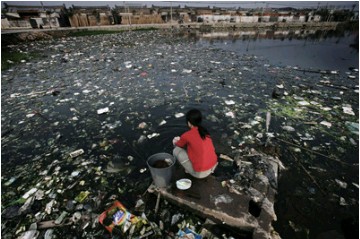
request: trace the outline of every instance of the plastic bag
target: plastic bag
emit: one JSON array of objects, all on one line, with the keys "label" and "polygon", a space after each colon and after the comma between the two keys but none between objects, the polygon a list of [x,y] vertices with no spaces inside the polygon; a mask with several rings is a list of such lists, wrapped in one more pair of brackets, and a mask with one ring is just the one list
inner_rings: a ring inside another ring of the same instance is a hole
[{"label": "plastic bag", "polygon": [[192,239],[202,239],[202,236],[199,234],[198,234],[192,230],[190,230],[190,229],[186,227],[184,230],[179,230],[176,236],[177,239],[187,239],[191,238]]},{"label": "plastic bag", "polygon": [[111,207],[104,212],[99,216],[99,222],[111,233],[125,235],[127,232],[132,234],[136,234],[136,231],[140,231],[141,227],[148,222],[144,219],[136,216],[127,211],[127,210],[119,201],[115,201]]}]

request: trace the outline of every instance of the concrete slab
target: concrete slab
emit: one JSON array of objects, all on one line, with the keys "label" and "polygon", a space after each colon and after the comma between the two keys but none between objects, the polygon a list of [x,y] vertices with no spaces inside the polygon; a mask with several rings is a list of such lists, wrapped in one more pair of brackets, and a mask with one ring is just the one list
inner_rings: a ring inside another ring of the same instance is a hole
[{"label": "concrete slab", "polygon": [[[265,188],[262,184],[262,190],[259,200],[254,199],[254,196],[244,191],[234,190],[229,180],[221,182],[221,178],[211,175],[204,179],[196,179],[185,173],[181,167],[177,165],[173,179],[172,185],[168,188],[158,188],[154,185],[150,185],[149,192],[154,193],[160,193],[162,197],[173,203],[192,211],[202,217],[208,218],[218,223],[223,223],[241,230],[252,232],[253,238],[270,238],[273,231],[271,223],[277,216],[270,212],[274,209],[265,207],[272,207],[275,199],[276,190],[272,188],[269,183]],[[175,181],[182,178],[188,178],[192,180],[192,185],[190,189],[186,190],[178,190],[175,185]],[[275,176],[277,177],[278,166],[272,162],[268,164],[273,166]]]}]

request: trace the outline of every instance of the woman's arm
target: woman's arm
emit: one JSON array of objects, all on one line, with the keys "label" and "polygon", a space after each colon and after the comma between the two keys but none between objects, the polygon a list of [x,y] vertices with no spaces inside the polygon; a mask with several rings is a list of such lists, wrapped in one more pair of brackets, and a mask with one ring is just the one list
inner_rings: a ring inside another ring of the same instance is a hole
[{"label": "woman's arm", "polygon": [[174,144],[177,146],[183,148],[186,146],[187,142],[186,138],[182,135],[179,140]]},{"label": "woman's arm", "polygon": [[172,142],[175,147],[176,143],[181,139],[179,138],[181,137],[177,136],[175,137],[174,137]]}]

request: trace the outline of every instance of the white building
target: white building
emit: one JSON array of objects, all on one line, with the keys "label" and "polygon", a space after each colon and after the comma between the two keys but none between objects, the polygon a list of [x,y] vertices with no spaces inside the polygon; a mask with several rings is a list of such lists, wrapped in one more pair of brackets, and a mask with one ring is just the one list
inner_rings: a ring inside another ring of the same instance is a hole
[{"label": "white building", "polygon": [[290,16],[279,16],[278,18],[278,22],[293,22],[293,16],[292,15]]},{"label": "white building", "polygon": [[223,22],[230,23],[255,23],[259,22],[259,16],[241,16],[221,15],[213,15],[209,14],[207,15],[199,15],[197,18],[197,20],[201,19],[204,23],[219,23]]},{"label": "white building", "polygon": [[227,22],[229,23],[232,17],[229,15],[212,15],[208,14],[210,15],[199,15],[197,18],[197,20],[202,19],[203,22],[206,23],[216,23]]},{"label": "white building", "polygon": [[320,15],[316,15],[312,12],[311,11],[308,15],[308,22],[320,22],[321,18],[321,17]]},{"label": "white building", "polygon": [[259,16],[240,16],[240,24],[241,22],[244,23],[255,23],[259,22]]},{"label": "white building", "polygon": [[267,16],[260,16],[259,19],[261,19],[261,22],[270,22],[270,16],[266,15]]}]

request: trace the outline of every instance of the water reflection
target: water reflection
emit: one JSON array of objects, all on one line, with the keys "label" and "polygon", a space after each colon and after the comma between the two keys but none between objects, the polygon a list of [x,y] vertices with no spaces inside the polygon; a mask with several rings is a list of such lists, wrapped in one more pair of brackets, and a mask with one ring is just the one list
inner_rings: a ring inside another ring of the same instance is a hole
[{"label": "water reflection", "polygon": [[210,46],[220,48],[238,54],[249,54],[268,59],[270,64],[282,66],[295,66],[305,68],[347,71],[349,67],[358,68],[358,31],[351,31],[342,27],[323,29],[266,29],[224,30],[200,31],[196,30],[190,31],[180,31],[179,34],[184,37],[188,37],[201,46]]},{"label": "water reflection", "polygon": [[[232,41],[240,40],[244,41],[249,40],[255,41],[263,39],[282,40],[288,39],[289,40],[296,39],[300,40],[305,39],[320,41],[324,39],[336,37],[341,38],[346,36],[346,34],[353,34],[343,28],[329,27],[325,29],[280,29],[276,30],[272,29],[253,29],[245,30],[247,29],[239,30],[221,30],[203,31],[191,29],[192,30],[183,30],[178,33],[181,36],[188,36],[196,40],[204,39],[208,39],[210,42],[226,40],[234,40]],[[355,39],[354,43],[358,42]]]},{"label": "water reflection", "polygon": [[220,39],[227,39],[225,38],[246,40],[250,39],[252,40],[265,39],[282,39],[286,37],[291,38],[303,39],[309,37],[318,38],[317,33],[322,35],[325,33],[327,34],[328,31],[310,30],[276,30],[278,31],[271,30],[267,30],[263,30],[241,31],[232,31],[216,32],[204,33],[198,32],[198,36],[202,38],[211,38],[219,40]]}]

